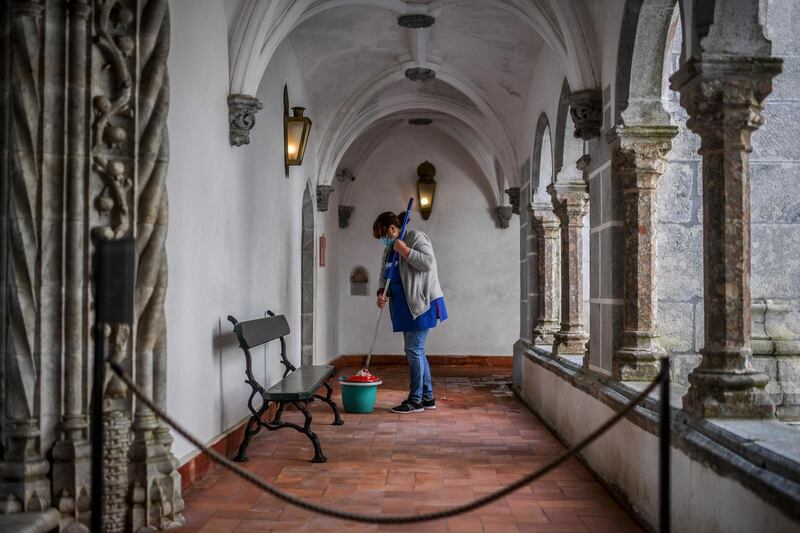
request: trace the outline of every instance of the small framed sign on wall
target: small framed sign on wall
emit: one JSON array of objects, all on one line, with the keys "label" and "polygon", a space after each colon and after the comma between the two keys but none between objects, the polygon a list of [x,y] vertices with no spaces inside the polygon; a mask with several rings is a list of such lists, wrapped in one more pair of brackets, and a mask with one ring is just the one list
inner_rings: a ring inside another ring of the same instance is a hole
[{"label": "small framed sign on wall", "polygon": [[326,238],[324,234],[319,237],[319,267],[326,267]]}]

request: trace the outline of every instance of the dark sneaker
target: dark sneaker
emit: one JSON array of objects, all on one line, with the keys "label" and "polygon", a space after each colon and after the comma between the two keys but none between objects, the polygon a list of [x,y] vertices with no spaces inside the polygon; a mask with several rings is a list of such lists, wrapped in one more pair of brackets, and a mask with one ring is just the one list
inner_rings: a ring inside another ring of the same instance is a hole
[{"label": "dark sneaker", "polygon": [[422,401],[422,405],[425,411],[426,410],[435,410],[436,406],[435,399],[431,398],[433,399],[427,400],[423,399]]},{"label": "dark sneaker", "polygon": [[391,412],[401,414],[415,413],[425,411],[421,403],[417,403],[407,400],[398,406],[391,409]]}]

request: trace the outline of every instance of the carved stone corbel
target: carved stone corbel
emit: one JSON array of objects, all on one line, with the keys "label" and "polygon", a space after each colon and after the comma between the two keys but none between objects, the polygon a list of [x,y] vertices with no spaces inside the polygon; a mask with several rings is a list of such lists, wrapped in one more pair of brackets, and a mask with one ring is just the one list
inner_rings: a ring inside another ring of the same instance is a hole
[{"label": "carved stone corbel", "polygon": [[505,229],[509,227],[510,222],[512,214],[512,206],[508,205],[503,205],[495,207],[495,214],[497,219],[497,223],[500,228]]},{"label": "carved stone corbel", "polygon": [[327,212],[329,205],[329,196],[334,192],[334,187],[330,185],[325,184],[317,185],[316,192],[317,210],[320,212]]},{"label": "carved stone corbel", "polygon": [[349,226],[349,220],[354,210],[354,206],[340,205],[338,207],[338,224],[340,228],[345,228]]},{"label": "carved stone corbel", "polygon": [[600,136],[602,125],[602,96],[599,89],[586,89],[571,93],[569,96],[570,114],[575,126],[574,134],[576,138],[582,139],[585,141]]},{"label": "carved stone corbel", "polygon": [[509,198],[509,202],[512,208],[512,213],[519,215],[520,213],[520,187],[511,187],[505,190],[505,192]]},{"label": "carved stone corbel", "polygon": [[229,110],[229,141],[232,146],[239,146],[249,144],[250,140],[249,133],[255,124],[255,114],[264,107],[262,103],[255,97],[243,94],[230,94],[227,99]]}]

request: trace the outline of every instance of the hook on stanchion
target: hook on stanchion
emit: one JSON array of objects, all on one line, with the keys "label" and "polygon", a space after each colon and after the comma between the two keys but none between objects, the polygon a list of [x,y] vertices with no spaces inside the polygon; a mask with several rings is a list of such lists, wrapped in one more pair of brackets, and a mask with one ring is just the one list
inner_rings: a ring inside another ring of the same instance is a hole
[{"label": "hook on stanchion", "polygon": [[92,450],[91,477],[92,481],[91,500],[91,532],[103,532],[103,502],[104,486],[103,463],[103,401],[105,381],[105,340],[104,329],[106,324],[132,324],[134,315],[135,243],[131,237],[117,240],[99,240],[95,242],[95,249],[93,271],[95,299],[94,352],[90,429]]},{"label": "hook on stanchion", "polygon": [[660,422],[659,445],[660,521],[659,533],[670,533],[670,493],[671,489],[670,468],[671,409],[670,404],[670,361],[668,356],[663,356],[660,362]]}]

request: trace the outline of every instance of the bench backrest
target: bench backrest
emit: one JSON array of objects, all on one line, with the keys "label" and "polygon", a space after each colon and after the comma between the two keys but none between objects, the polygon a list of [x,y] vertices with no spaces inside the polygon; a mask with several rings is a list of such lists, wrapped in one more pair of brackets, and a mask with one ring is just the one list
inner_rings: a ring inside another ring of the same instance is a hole
[{"label": "bench backrest", "polygon": [[234,325],[234,330],[239,338],[240,342],[244,343],[247,348],[253,348],[289,334],[290,330],[288,323],[284,315],[278,315],[263,318],[240,322]]},{"label": "bench backrest", "polygon": [[257,383],[252,373],[252,357],[250,353],[250,349],[280,338],[281,352],[281,363],[285,366],[284,377],[296,369],[288,359],[286,353],[286,343],[284,337],[290,333],[289,325],[284,315],[275,315],[271,311],[267,311],[268,317],[240,322],[231,315],[227,317],[234,327],[234,332],[238,339],[245,356],[246,366],[245,372],[249,382],[263,392],[263,388]]}]

